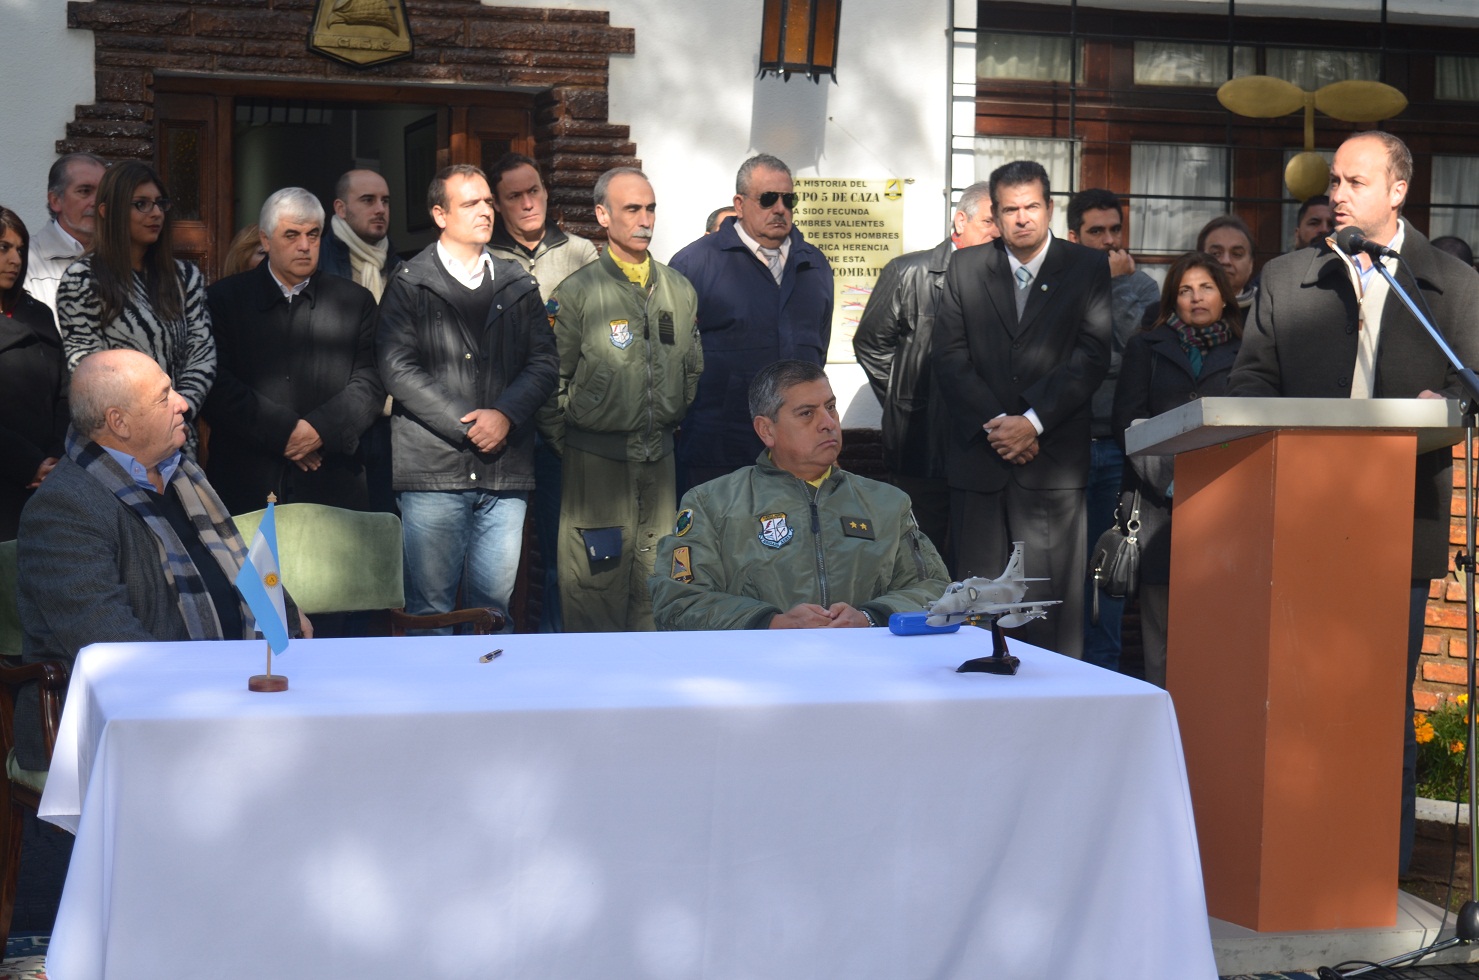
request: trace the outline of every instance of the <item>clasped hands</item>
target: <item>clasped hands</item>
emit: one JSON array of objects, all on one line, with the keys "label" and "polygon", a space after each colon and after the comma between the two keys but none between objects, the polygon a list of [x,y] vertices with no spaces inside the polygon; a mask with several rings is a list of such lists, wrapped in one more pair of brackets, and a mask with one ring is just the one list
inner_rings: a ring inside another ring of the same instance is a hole
[{"label": "clasped hands", "polygon": [[810,603],[801,603],[784,613],[775,615],[767,628],[774,629],[822,628],[841,627],[867,627],[871,625],[862,612],[844,602],[837,602],[828,607]]},{"label": "clasped hands", "polygon": [[1004,460],[1019,465],[1026,464],[1037,456],[1039,449],[1037,430],[1029,419],[1022,415],[1004,416],[994,418],[983,424],[982,428],[987,433],[990,444]]}]

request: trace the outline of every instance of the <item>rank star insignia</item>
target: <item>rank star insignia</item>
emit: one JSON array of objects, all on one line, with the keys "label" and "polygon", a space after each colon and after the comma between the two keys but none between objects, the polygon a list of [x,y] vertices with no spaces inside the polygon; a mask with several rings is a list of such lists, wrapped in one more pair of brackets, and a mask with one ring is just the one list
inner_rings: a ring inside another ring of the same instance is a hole
[{"label": "rank star insignia", "polygon": [[778,549],[791,541],[794,535],[794,530],[789,527],[786,514],[781,513],[760,516],[761,531],[758,536],[761,543],[768,548]]},{"label": "rank star insignia", "polygon": [[617,349],[626,349],[632,342],[632,336],[628,319],[610,321],[610,343]]},{"label": "rank star insignia", "polygon": [[875,540],[875,534],[870,520],[866,518],[844,516],[840,519],[844,535],[850,537],[859,538],[867,540]]}]

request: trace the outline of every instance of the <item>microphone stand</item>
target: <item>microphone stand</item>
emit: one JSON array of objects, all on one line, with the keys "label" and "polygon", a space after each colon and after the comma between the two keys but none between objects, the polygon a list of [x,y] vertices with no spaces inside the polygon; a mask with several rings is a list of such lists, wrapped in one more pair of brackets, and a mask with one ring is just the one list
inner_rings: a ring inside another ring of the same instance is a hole
[{"label": "microphone stand", "polygon": [[[1474,452],[1476,428],[1476,411],[1479,407],[1479,377],[1461,361],[1434,325],[1376,256],[1372,256],[1373,265],[1387,281],[1390,288],[1425,329],[1456,371],[1467,393],[1463,419],[1465,455],[1465,549],[1455,557],[1455,567],[1464,575],[1466,620],[1467,732],[1466,746],[1468,786],[1471,893],[1456,916],[1454,936],[1344,974],[1329,967],[1321,967],[1316,974],[1321,980],[1342,980],[1418,960],[1432,953],[1479,940],[1479,820],[1479,808],[1476,804],[1476,773],[1479,769],[1475,751],[1476,721],[1476,634],[1476,504],[1479,500],[1479,490],[1475,484]],[[1413,720],[1407,717],[1404,724],[1411,725]]]}]

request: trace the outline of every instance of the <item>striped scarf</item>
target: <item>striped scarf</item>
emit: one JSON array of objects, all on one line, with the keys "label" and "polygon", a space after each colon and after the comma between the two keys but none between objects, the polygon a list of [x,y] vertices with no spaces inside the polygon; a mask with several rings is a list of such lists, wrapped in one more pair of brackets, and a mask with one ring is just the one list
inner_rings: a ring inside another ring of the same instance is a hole
[{"label": "striped scarf", "polygon": [[[148,526],[158,541],[161,564],[178,597],[180,613],[191,639],[223,639],[222,630],[209,591],[184,545],[157,504],[101,446],[69,429],[64,447],[67,455],[113,494]],[[207,481],[203,471],[194,461],[184,456],[165,492],[173,487],[198,536],[221,567],[229,582],[234,580],[247,550],[227,511]],[[240,607],[246,638],[254,637],[255,623],[244,601]]]},{"label": "striped scarf", "polygon": [[1176,335],[1180,345],[1190,361],[1194,377],[1200,377],[1203,360],[1203,352],[1230,341],[1232,337],[1231,329],[1225,319],[1200,327],[1188,324],[1182,321],[1177,314],[1172,313],[1165,323]]}]

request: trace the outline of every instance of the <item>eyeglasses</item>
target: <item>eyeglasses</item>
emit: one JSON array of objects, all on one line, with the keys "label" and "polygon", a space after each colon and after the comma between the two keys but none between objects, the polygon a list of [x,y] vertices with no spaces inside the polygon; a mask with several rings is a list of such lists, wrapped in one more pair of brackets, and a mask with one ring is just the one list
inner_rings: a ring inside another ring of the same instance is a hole
[{"label": "eyeglasses", "polygon": [[780,200],[787,210],[793,210],[797,201],[797,194],[793,192],[784,193],[772,191],[767,191],[758,195],[756,199],[762,208],[771,208]]},{"label": "eyeglasses", "polygon": [[157,206],[162,213],[166,213],[171,209],[172,201],[168,198],[163,197],[155,199],[148,199],[142,198],[131,200],[131,206],[141,214],[148,214]]}]

